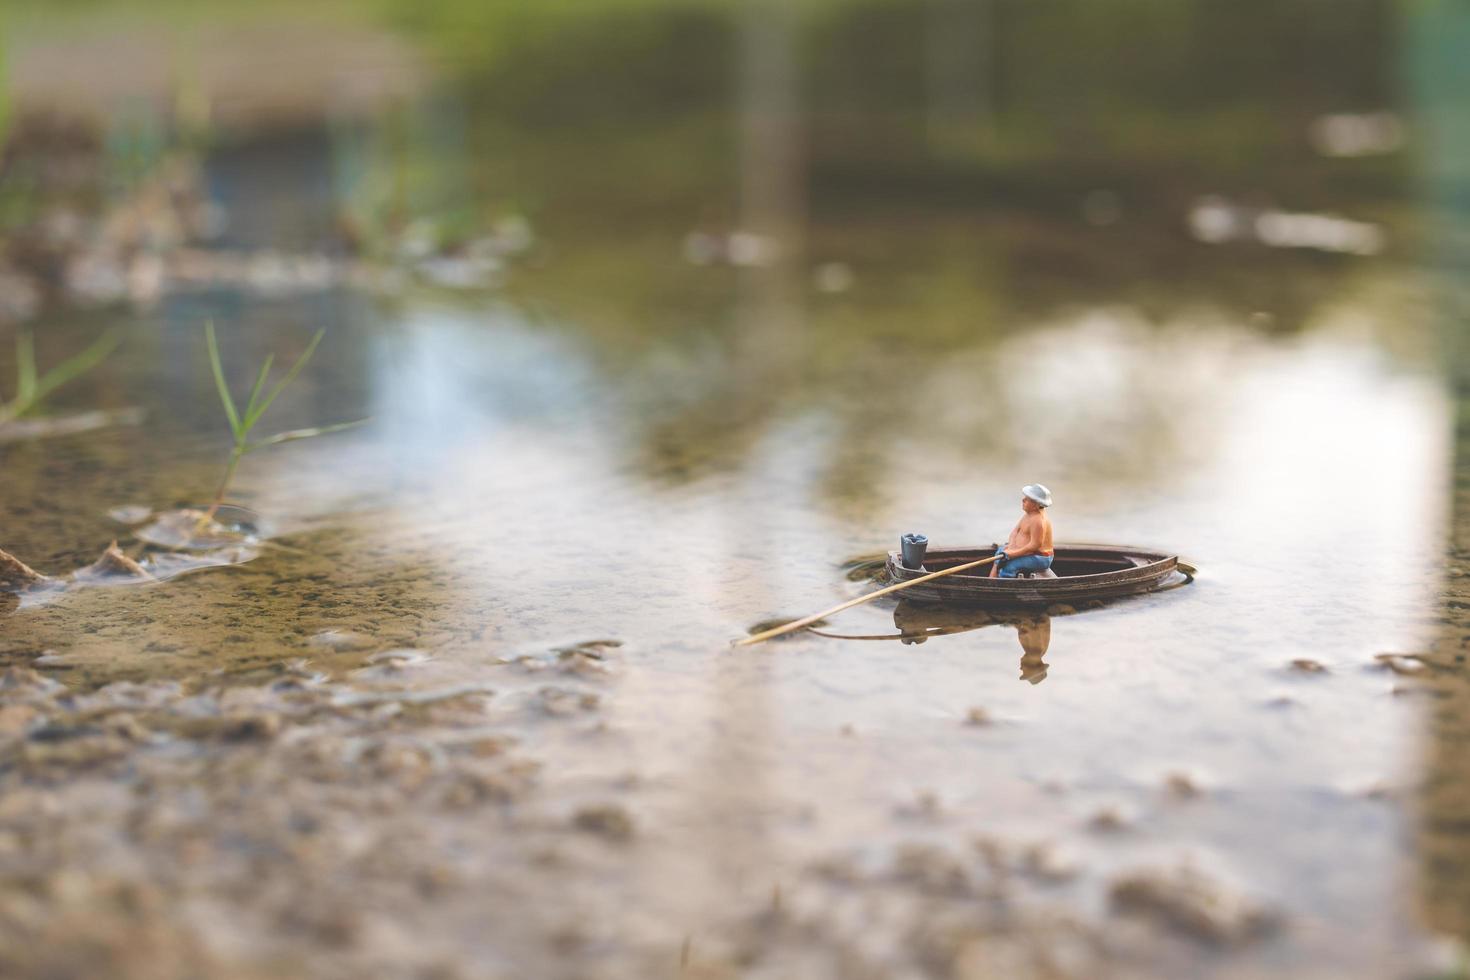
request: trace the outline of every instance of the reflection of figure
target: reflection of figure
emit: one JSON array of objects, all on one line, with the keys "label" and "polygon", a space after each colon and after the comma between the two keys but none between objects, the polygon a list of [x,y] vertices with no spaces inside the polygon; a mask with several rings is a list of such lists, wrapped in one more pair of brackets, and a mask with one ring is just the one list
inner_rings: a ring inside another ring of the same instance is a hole
[{"label": "reflection of figure", "polygon": [[999,560],[991,566],[990,577],[1013,578],[1024,572],[1045,572],[1050,569],[1054,553],[1052,526],[1044,510],[1052,504],[1052,495],[1044,485],[1029,484],[1022,488],[1022,500],[1023,516],[1012,531],[1004,548],[995,553]]},{"label": "reflection of figure", "polygon": [[1048,666],[1043,659],[1049,648],[1051,633],[1051,621],[1049,616],[1044,615],[1033,619],[1022,621],[1016,624],[1018,637],[1022,650],[1020,665],[1021,673],[1020,678],[1034,685],[1044,680],[1047,674]]},{"label": "reflection of figure", "polygon": [[1045,679],[1049,667],[1043,660],[1050,646],[1052,617],[1046,613],[1026,614],[1009,614],[977,609],[922,605],[900,600],[893,613],[894,623],[900,632],[897,636],[868,637],[864,639],[899,639],[906,644],[921,644],[930,637],[965,632],[993,625],[1010,625],[1015,627],[1022,651],[1020,678],[1034,685]]}]

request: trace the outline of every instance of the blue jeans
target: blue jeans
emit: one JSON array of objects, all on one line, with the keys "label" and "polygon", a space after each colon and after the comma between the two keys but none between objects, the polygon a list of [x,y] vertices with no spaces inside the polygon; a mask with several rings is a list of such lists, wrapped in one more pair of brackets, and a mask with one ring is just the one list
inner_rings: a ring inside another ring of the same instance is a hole
[{"label": "blue jeans", "polygon": [[1015,578],[1020,572],[1037,572],[1046,570],[1050,568],[1053,560],[1052,556],[1033,555],[1007,559],[1000,564],[998,576],[1004,578]]}]

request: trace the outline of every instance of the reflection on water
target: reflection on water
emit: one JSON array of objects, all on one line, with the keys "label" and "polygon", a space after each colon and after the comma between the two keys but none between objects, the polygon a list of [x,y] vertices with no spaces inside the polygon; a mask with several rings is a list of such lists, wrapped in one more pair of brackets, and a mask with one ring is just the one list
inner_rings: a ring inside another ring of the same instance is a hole
[{"label": "reflection on water", "polygon": [[998,615],[981,610],[949,608],[916,604],[901,599],[893,611],[894,624],[900,631],[895,634],[875,634],[860,636],[835,633],[829,630],[813,629],[809,632],[832,639],[849,640],[897,640],[906,645],[922,644],[931,638],[982,629],[988,626],[1014,626],[1022,652],[1020,678],[1034,685],[1046,679],[1048,667],[1044,660],[1050,646],[1052,616],[1046,613]]},{"label": "reflection on water", "polygon": [[1021,660],[1021,679],[1036,685],[1046,678],[1048,666],[1043,660],[1049,648],[1051,639],[1051,617],[1039,617],[1033,621],[1017,624],[1017,635],[1023,652]]}]

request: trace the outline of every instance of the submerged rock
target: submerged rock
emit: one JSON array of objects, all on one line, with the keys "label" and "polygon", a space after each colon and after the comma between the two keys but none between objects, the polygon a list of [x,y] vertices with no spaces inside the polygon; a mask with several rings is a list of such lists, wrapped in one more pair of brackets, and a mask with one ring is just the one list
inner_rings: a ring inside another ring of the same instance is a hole
[{"label": "submerged rock", "polygon": [[1116,911],[1148,917],[1195,940],[1216,944],[1237,944],[1257,938],[1271,931],[1278,923],[1279,917],[1276,913],[1238,893],[1193,867],[1185,865],[1171,870],[1151,870],[1129,873],[1117,878],[1110,887],[1110,899]]},{"label": "submerged rock", "polygon": [[346,630],[334,629],[328,629],[316,633],[308,639],[308,645],[315,647],[321,647],[336,651],[354,651],[364,649],[372,645],[374,640],[366,635]]},{"label": "submerged rock", "polygon": [[562,687],[548,686],[540,689],[536,692],[536,703],[542,712],[553,717],[566,717],[596,710],[600,702],[598,694],[581,692]]},{"label": "submerged rock", "polygon": [[632,819],[623,808],[615,804],[607,804],[595,806],[584,807],[574,815],[573,824],[577,829],[594,834],[616,842],[625,842],[631,840],[634,835],[634,825]]},{"label": "submerged rock", "polygon": [[899,847],[893,856],[890,870],[891,880],[927,894],[958,896],[968,895],[974,890],[970,873],[964,862],[942,847],[919,843],[912,843]]},{"label": "submerged rock", "polygon": [[993,724],[993,719],[989,712],[982,707],[974,706],[969,709],[965,718],[964,725],[972,727],[987,727]]},{"label": "submerged rock", "polygon": [[560,673],[591,677],[601,676],[612,672],[608,651],[621,647],[622,641],[610,639],[602,639],[583,642],[542,652],[518,656],[504,662],[527,672],[535,672],[553,670]]},{"label": "submerged rock", "polygon": [[19,591],[50,582],[50,578],[34,570],[7,552],[0,550],[0,590],[11,591]]},{"label": "submerged rock", "polygon": [[1175,771],[1167,774],[1164,779],[1164,790],[1171,797],[1178,800],[1194,799],[1202,794],[1202,790],[1197,780],[1188,773],[1181,771]]},{"label": "submerged rock", "polygon": [[1328,668],[1320,662],[1307,658],[1293,659],[1289,665],[1289,669],[1294,672],[1309,674],[1320,674],[1328,672]]},{"label": "submerged rock", "polygon": [[95,562],[77,571],[74,576],[75,581],[92,583],[117,580],[146,581],[153,580],[154,576],[122,551],[115,539]]},{"label": "submerged rock", "polygon": [[1380,653],[1374,656],[1374,661],[1381,669],[1385,669],[1402,676],[1414,676],[1422,673],[1428,668],[1422,658],[1413,654]]},{"label": "submerged rock", "polygon": [[1115,806],[1104,806],[1094,813],[1088,822],[1088,827],[1094,831],[1107,834],[1122,833],[1131,829],[1132,822],[1126,814],[1119,808]]}]

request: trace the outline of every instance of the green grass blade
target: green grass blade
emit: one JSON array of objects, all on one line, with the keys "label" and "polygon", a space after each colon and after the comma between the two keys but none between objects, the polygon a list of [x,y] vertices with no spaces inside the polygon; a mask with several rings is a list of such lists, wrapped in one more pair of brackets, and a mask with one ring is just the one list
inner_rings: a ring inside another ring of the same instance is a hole
[{"label": "green grass blade", "polygon": [[16,338],[16,350],[18,381],[16,398],[14,404],[19,412],[21,406],[26,406],[34,401],[37,375],[33,336],[30,330],[22,330]]},{"label": "green grass blade", "polygon": [[37,403],[52,391],[87,372],[99,364],[121,343],[121,334],[115,329],[109,329],[84,350],[46,372],[33,382],[32,404]]},{"label": "green grass blade", "polygon": [[244,432],[241,428],[239,416],[225,380],[212,321],[206,321],[206,335],[209,355],[212,369],[217,388],[234,436],[238,442],[243,438]]},{"label": "green grass blade", "polygon": [[270,405],[287,385],[295,378],[305,365],[324,336],[326,330],[322,329],[317,331],[305,350],[292,366],[285,376],[273,387],[262,403],[258,405],[246,420],[246,430],[253,426],[263,415]]},{"label": "green grass blade", "polygon": [[274,354],[267,355],[253,386],[244,412],[245,428],[247,434],[254,421],[253,412],[273,362]]},{"label": "green grass blade", "polygon": [[311,428],[286,431],[246,446],[246,451],[252,451],[272,445],[330,434],[363,425],[370,420],[366,418],[355,421]]}]

